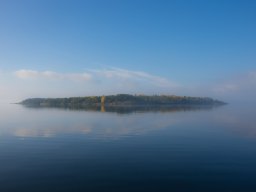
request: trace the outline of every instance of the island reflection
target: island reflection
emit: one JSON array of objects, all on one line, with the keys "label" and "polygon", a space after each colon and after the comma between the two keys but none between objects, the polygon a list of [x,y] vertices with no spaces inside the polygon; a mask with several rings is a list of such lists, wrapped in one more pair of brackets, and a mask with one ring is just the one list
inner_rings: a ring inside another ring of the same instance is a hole
[{"label": "island reflection", "polygon": [[[188,106],[163,106],[159,107],[155,106],[144,107],[146,106],[128,107],[106,107],[103,109],[100,107],[78,108],[28,107],[21,105],[12,105],[12,110],[7,113],[3,114],[0,124],[1,126],[0,135],[6,135],[25,138],[28,137],[53,137],[67,135],[77,135],[84,136],[87,138],[100,139],[104,138],[113,139],[130,136],[147,134],[154,131],[168,128],[171,129],[172,127],[184,124],[189,125],[193,122],[198,114],[200,121],[201,114],[207,114],[206,111],[214,111],[216,110],[211,110],[217,106],[198,106],[192,105]],[[14,115],[16,120],[14,122],[13,120]]]},{"label": "island reflection", "polygon": [[162,106],[164,105],[155,105],[143,106],[145,105],[139,106],[96,106],[76,107],[61,107],[51,106],[53,107],[47,106],[38,106],[22,105],[26,108],[39,109],[56,109],[65,110],[78,111],[99,112],[104,112],[121,114],[140,113],[156,112],[167,113],[174,112],[189,111],[210,110],[211,110],[215,108],[223,106],[221,105],[168,105]]}]

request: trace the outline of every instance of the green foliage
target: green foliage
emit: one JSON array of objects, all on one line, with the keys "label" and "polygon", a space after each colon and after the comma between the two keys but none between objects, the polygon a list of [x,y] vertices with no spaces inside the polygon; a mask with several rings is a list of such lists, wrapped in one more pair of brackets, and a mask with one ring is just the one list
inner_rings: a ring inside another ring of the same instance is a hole
[{"label": "green foliage", "polygon": [[189,97],[185,96],[165,95],[152,95],[154,96],[140,95],[119,94],[115,95],[104,96],[104,101],[102,104],[102,97],[100,96],[81,97],[61,98],[37,98],[27,99],[21,102],[21,104],[29,106],[40,107],[53,107],[76,108],[81,108],[91,106],[100,106],[103,104],[106,106],[149,106],[184,105],[221,105],[226,103],[220,101],[209,98],[203,97]]}]

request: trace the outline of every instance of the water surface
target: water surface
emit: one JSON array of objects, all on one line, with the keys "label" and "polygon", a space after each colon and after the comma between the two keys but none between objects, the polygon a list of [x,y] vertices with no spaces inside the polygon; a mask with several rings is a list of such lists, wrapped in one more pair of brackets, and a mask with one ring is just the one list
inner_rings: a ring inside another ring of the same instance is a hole
[{"label": "water surface", "polygon": [[244,192],[256,191],[256,120],[255,116],[256,110],[251,107],[230,105],[215,108],[160,110],[132,110],[119,112],[113,110],[109,111],[77,110],[46,108],[27,108],[20,105],[1,104],[0,117],[0,192],[25,191],[175,191],[179,192],[186,191],[240,191]]}]

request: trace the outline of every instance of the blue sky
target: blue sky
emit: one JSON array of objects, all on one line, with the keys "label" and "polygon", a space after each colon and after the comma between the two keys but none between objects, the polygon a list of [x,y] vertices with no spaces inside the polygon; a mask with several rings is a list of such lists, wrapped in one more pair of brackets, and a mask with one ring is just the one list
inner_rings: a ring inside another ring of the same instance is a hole
[{"label": "blue sky", "polygon": [[253,98],[255,96],[256,78],[256,1],[252,0],[159,0],[71,0],[0,0],[0,99],[22,99],[28,97],[50,97],[124,93],[167,94],[210,96],[227,99],[233,95],[238,95],[246,93]]}]

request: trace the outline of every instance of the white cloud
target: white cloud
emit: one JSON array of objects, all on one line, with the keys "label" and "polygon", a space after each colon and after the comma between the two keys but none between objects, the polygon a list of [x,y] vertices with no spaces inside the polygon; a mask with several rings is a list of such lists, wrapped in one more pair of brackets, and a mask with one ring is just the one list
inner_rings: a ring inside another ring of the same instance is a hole
[{"label": "white cloud", "polygon": [[[228,101],[233,98],[238,99],[249,98],[253,99],[256,94],[256,71],[252,71],[238,76],[231,77],[214,84],[210,82],[203,84],[201,81],[200,84],[192,86],[189,82],[186,86],[182,86],[166,78],[148,73],[143,71],[136,71],[118,68],[111,67],[103,69],[88,69],[80,73],[61,73],[53,71],[40,71],[25,69],[19,70],[14,72],[16,78],[9,77],[9,80],[1,81],[0,84],[1,98],[8,94],[8,90],[12,90],[11,95],[20,95],[24,97],[36,97],[40,96],[49,97],[59,97],[78,96],[89,95],[112,94],[122,93],[135,94],[173,94],[180,95],[203,96],[207,96]],[[20,81],[24,79],[27,81]]]},{"label": "white cloud", "polygon": [[228,93],[238,91],[240,88],[240,86],[236,84],[228,82],[226,83],[224,83],[220,85],[215,86],[213,89],[214,92],[219,93]]},{"label": "white cloud", "polygon": [[256,91],[256,86],[255,88],[256,82],[256,71],[252,71],[245,74],[239,75],[241,76],[232,77],[224,82],[220,84],[215,86],[214,89],[215,92],[226,93],[232,93],[245,91],[250,89],[250,91]]},{"label": "white cloud", "polygon": [[39,76],[39,72],[32,70],[27,70],[21,69],[23,70],[16,71],[15,74],[16,76],[23,79],[36,77]]},{"label": "white cloud", "polygon": [[171,81],[166,78],[165,78],[158,76],[152,75],[148,73],[140,71],[133,71],[124,69],[116,68],[109,68],[111,69],[95,70],[88,70],[90,71],[96,75],[102,77],[104,77],[108,79],[114,79],[126,81],[141,82],[142,82],[157,86],[158,87],[170,87],[175,88],[173,87],[178,87],[178,84]]},{"label": "white cloud", "polygon": [[91,79],[91,75],[88,73],[66,73],[68,74],[63,73],[59,73],[51,71],[39,71],[24,69],[22,69],[14,72],[15,76],[22,79],[39,78],[57,79],[62,79],[73,80],[78,81],[76,80],[83,81],[87,81]]},{"label": "white cloud", "polygon": [[138,83],[146,85],[146,84],[151,85],[153,85],[157,87],[167,87],[172,88],[177,87],[179,86],[175,83],[165,78],[158,76],[152,75],[148,73],[140,71],[133,71],[124,69],[116,68],[108,68],[110,69],[106,69],[96,70],[97,69],[88,70],[82,73],[61,73],[50,71],[38,71],[26,69],[22,69],[14,72],[15,76],[22,79],[40,78],[49,79],[60,79],[78,81],[87,81],[93,79],[97,81],[110,81],[108,80],[116,81],[121,81],[127,85],[133,85]]},{"label": "white cloud", "polygon": [[227,79],[212,86],[208,86],[211,88],[209,90],[211,95],[222,98],[228,101],[229,100],[239,101],[246,102],[255,102],[256,90],[256,71],[253,71],[242,74],[235,76],[227,78]]},{"label": "white cloud", "polygon": [[89,95],[112,94],[124,93],[131,94],[180,94],[176,91],[181,87],[178,84],[173,82],[166,78],[154,75],[141,71],[135,71],[117,68],[96,69],[88,69],[80,73],[62,73],[54,71],[40,71],[28,69],[23,69],[13,72],[14,76],[9,76],[9,82],[13,82],[13,86],[7,86],[12,90],[9,95],[19,95],[19,98],[34,97],[61,97],[80,96]]}]

